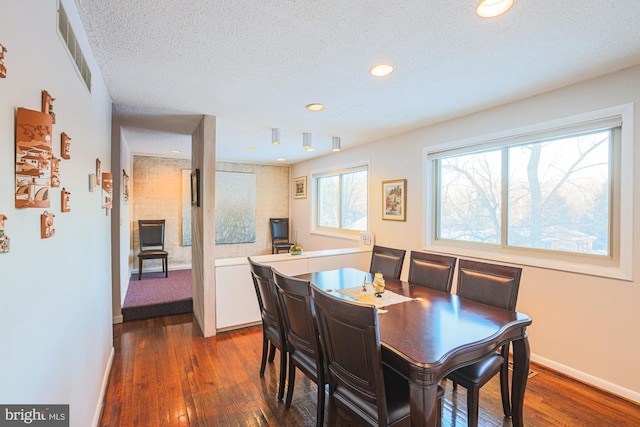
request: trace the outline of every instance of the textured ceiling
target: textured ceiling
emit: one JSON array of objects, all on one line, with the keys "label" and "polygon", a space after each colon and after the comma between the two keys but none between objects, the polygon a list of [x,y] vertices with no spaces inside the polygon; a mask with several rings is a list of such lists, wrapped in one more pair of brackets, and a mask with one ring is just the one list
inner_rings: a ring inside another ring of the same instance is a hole
[{"label": "textured ceiling", "polygon": [[[95,57],[133,151],[168,155],[171,148],[181,148],[188,154],[191,133],[202,113],[217,116],[217,160],[273,163],[279,156],[292,163],[331,152],[331,136],[341,136],[345,148],[544,92],[640,63],[640,0],[518,0],[508,13],[495,19],[479,19],[474,12],[475,0],[438,1],[412,0],[237,0],[233,1],[177,0],[75,0]],[[396,71],[388,78],[374,78],[367,73],[372,65],[382,62],[392,63]],[[302,132],[312,132],[315,153],[307,153],[302,149]],[[272,127],[282,128],[282,145],[270,144]],[[303,108],[314,101],[327,105],[325,111],[313,113]]]}]

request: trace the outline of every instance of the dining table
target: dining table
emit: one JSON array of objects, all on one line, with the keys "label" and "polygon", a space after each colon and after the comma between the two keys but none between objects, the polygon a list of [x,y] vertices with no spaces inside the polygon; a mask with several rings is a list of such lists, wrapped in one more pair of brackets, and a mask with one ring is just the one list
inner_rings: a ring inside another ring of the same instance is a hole
[{"label": "dining table", "polygon": [[383,363],[407,378],[410,390],[411,426],[437,426],[438,384],[450,372],[480,360],[510,342],[513,346],[513,366],[511,395],[512,415],[512,425],[516,427],[523,426],[523,407],[530,360],[530,351],[526,329],[533,321],[527,314],[498,308],[427,287],[385,277],[385,290],[380,297],[376,296],[371,284],[373,278],[370,273],[352,268],[342,268],[335,270],[314,272],[295,276],[313,284],[324,291],[345,299],[372,303],[378,307],[378,323]]}]

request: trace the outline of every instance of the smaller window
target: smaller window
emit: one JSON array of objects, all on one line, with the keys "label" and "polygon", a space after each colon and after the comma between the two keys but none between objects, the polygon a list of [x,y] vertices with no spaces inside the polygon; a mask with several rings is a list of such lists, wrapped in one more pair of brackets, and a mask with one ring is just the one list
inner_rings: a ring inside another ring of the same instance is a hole
[{"label": "smaller window", "polygon": [[333,232],[341,232],[354,233],[368,230],[368,168],[364,166],[317,174],[312,176],[315,192],[315,229]]}]

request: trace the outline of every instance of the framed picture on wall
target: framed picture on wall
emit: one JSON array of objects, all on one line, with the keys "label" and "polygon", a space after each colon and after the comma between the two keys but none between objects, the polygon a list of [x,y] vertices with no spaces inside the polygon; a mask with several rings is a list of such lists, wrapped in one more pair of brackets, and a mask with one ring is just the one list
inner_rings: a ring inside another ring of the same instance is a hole
[{"label": "framed picture on wall", "polygon": [[359,246],[362,250],[363,249],[373,248],[374,244],[374,237],[372,232],[360,232]]},{"label": "framed picture on wall", "polygon": [[383,214],[382,219],[387,220],[406,221],[406,179],[401,179],[397,180],[382,181],[383,209]]},{"label": "framed picture on wall", "polygon": [[300,177],[294,178],[294,198],[298,199],[299,198],[306,198],[307,196],[307,176],[304,176]]},{"label": "framed picture on wall", "polygon": [[191,205],[195,207],[200,207],[200,169],[195,169],[191,174]]}]

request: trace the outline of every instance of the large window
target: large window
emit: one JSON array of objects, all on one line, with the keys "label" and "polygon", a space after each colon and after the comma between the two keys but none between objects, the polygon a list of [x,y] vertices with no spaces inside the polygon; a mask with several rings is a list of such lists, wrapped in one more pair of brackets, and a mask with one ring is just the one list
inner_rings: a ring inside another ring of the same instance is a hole
[{"label": "large window", "polygon": [[428,152],[428,164],[432,185],[430,189],[430,217],[427,240],[432,244],[476,251],[483,251],[572,263],[592,264],[596,266],[628,268],[627,261],[621,261],[631,241],[623,234],[621,224],[628,224],[633,192],[625,192],[631,187],[632,163],[623,157],[632,152],[632,141],[627,130],[623,139],[622,113],[518,134],[437,147]]},{"label": "large window", "polygon": [[316,229],[332,232],[353,232],[366,231],[368,227],[368,168],[363,166],[313,175],[316,203]]}]

